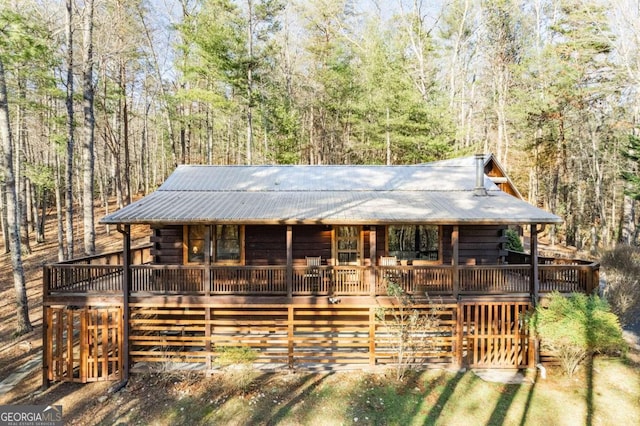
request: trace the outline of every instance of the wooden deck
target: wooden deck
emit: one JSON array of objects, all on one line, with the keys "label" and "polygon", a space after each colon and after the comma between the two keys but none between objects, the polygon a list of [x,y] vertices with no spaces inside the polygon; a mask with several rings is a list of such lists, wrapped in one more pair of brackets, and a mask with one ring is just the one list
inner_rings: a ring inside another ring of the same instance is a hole
[{"label": "wooden deck", "polygon": [[[394,300],[386,295],[386,284],[393,280],[416,297],[416,308],[424,312],[436,312],[438,325],[420,335],[431,343],[416,357],[423,367],[450,367],[513,368],[533,367],[535,349],[522,318],[532,306],[532,266],[528,264],[484,265],[320,266],[163,266],[150,264],[149,246],[132,250],[132,263],[126,277],[121,255],[116,253],[45,266],[43,280],[43,313],[45,320],[43,331],[43,381],[75,381],[118,380],[128,376],[128,365],[144,364],[154,368],[186,368],[215,369],[217,358],[227,346],[252,348],[257,354],[256,365],[271,369],[305,369],[368,368],[394,364],[393,350],[389,345],[389,333],[376,317],[380,308],[392,306]],[[540,292],[592,292],[598,285],[598,264],[544,259],[538,270]],[[127,281],[130,287],[126,297],[123,287]]]},{"label": "wooden deck", "polygon": [[[387,283],[395,282],[410,294],[421,296],[447,296],[501,294],[526,294],[532,292],[532,265],[490,265],[456,266],[446,265],[406,266],[328,266],[315,267],[274,265],[270,266],[193,266],[137,264],[130,267],[130,295],[181,295],[204,296],[230,295],[281,296],[385,296]],[[123,279],[124,269],[123,265],[81,263],[67,263],[44,266],[44,299],[64,297],[68,295],[123,295]],[[592,292],[598,285],[599,264],[542,264],[538,267],[540,293],[558,292]]]}]

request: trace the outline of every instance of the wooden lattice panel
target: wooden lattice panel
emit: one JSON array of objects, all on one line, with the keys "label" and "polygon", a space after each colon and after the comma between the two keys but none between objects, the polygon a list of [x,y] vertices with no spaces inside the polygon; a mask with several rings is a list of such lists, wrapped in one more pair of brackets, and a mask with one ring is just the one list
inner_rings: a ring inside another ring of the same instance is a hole
[{"label": "wooden lattice panel", "polygon": [[53,381],[81,382],[82,383],[105,380],[117,380],[121,378],[122,370],[122,307],[102,307],[98,308],[86,307],[75,309],[68,307],[45,307],[45,313],[46,335],[45,340],[44,363],[47,379]]},{"label": "wooden lattice panel", "polygon": [[465,302],[461,304],[463,327],[463,346],[466,350],[464,356],[466,360],[465,364],[473,368],[524,368],[529,366],[531,357],[531,349],[528,334],[525,323],[525,317],[531,306],[529,302]]}]

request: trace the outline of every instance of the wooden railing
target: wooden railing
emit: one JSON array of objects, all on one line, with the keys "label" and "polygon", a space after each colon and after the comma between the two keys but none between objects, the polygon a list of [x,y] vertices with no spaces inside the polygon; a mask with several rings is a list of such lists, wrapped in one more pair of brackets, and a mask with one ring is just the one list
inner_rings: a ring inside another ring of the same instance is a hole
[{"label": "wooden railing", "polygon": [[[491,294],[504,293],[531,293],[531,265],[467,265],[455,267],[450,265],[400,266],[323,266],[317,267],[293,266],[289,277],[287,266],[282,265],[266,266],[251,266],[157,265],[140,264],[131,266],[131,293],[176,295],[386,295],[388,282],[395,282],[408,293],[423,295]],[[122,293],[123,266],[117,265],[65,263],[45,266],[44,273],[45,296],[54,293]],[[540,293],[555,291],[591,293],[598,284],[598,264],[562,265],[539,265]]]},{"label": "wooden railing", "polygon": [[119,265],[92,265],[59,264],[55,265],[45,265],[43,275],[45,296],[54,293],[116,293],[121,292],[122,286],[122,280],[123,266]]},{"label": "wooden railing", "polygon": [[[123,250],[115,251],[103,253],[95,255],[82,257],[60,262],[56,265],[123,265],[124,261],[123,256]],[[140,264],[147,264],[152,261],[151,250],[153,244],[149,243],[131,249],[131,264],[135,265]]]},{"label": "wooden railing", "polygon": [[460,293],[474,294],[495,293],[528,293],[530,289],[531,266],[527,265],[469,266],[459,266],[460,278],[459,277],[460,286]]},{"label": "wooden railing", "polygon": [[[61,262],[53,265],[45,265],[43,271],[44,293],[46,297],[51,293],[117,293],[122,291],[123,258],[122,251],[115,251],[92,256],[84,257]],[[153,245],[148,244],[131,249],[132,264],[143,264],[151,261],[150,249]]]}]

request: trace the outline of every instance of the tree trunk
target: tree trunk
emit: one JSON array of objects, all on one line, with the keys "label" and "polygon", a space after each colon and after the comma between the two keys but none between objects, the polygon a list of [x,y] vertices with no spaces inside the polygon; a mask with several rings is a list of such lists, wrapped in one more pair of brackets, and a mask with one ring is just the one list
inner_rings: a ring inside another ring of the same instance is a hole
[{"label": "tree trunk", "polygon": [[253,134],[253,83],[253,53],[253,4],[253,0],[247,0],[248,12],[247,38],[248,44],[248,56],[247,79],[247,128],[246,151],[246,164],[251,166],[252,162]]},{"label": "tree trunk", "polygon": [[635,200],[626,194],[623,199],[622,214],[620,225],[619,242],[623,244],[630,245],[635,244],[634,238],[636,234]]},{"label": "tree trunk", "polygon": [[67,16],[67,65],[66,88],[67,128],[67,153],[65,173],[65,203],[66,225],[66,234],[67,250],[66,255],[67,259],[72,259],[74,255],[74,236],[73,213],[73,176],[74,134],[74,120],[73,97],[74,92],[73,83],[73,37],[72,18],[73,20],[72,0],[66,0]]},{"label": "tree trunk", "polygon": [[7,198],[7,214],[9,241],[10,242],[16,305],[17,322],[16,327],[16,334],[21,335],[33,330],[28,313],[28,303],[22,258],[19,226],[17,218],[17,198],[13,159],[13,151],[5,77],[3,61],[0,57],[0,139],[2,143],[4,176]]},{"label": "tree trunk", "polygon": [[93,0],[86,1],[83,45],[84,58],[83,65],[83,98],[84,122],[83,167],[83,215],[84,249],[86,255],[95,255],[94,195],[94,167],[95,163],[94,148],[94,128],[95,130],[93,78],[93,46],[92,42],[93,22]]},{"label": "tree trunk", "polygon": [[7,206],[6,197],[6,187],[4,183],[0,183],[0,204],[1,202],[0,211],[0,219],[3,236],[4,253],[10,253],[10,245],[8,228],[7,215],[6,204]]},{"label": "tree trunk", "polygon": [[16,125],[17,131],[14,140],[15,144],[14,169],[14,175],[16,182],[16,190],[18,198],[17,213],[18,226],[21,234],[21,249],[26,254],[31,254],[28,214],[28,194],[27,189],[28,183],[24,175],[23,167],[24,162],[24,146],[23,117],[24,117],[22,105],[26,103],[26,93],[24,89],[24,82],[18,81],[18,95],[20,100],[17,104],[16,111]]},{"label": "tree trunk", "polygon": [[58,253],[58,261],[63,261],[65,257],[64,244],[64,231],[62,199],[62,184],[60,160],[57,151],[55,154],[56,167],[55,184],[54,192],[55,191],[56,214],[57,222],[57,231]]},{"label": "tree trunk", "polygon": [[128,105],[126,89],[126,65],[122,60],[120,67],[119,83],[121,92],[122,104],[122,137],[124,156],[124,178],[125,204],[127,205],[131,204],[131,181],[129,137],[129,122]]}]

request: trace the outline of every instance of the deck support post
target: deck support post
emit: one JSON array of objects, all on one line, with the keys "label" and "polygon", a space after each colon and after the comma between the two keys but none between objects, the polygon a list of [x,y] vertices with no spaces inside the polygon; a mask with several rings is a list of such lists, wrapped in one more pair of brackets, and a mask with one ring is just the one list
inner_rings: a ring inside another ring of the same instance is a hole
[{"label": "deck support post", "polygon": [[288,368],[293,370],[294,366],[294,344],[293,340],[294,336],[294,308],[291,304],[286,308],[288,309],[287,320],[287,341],[288,363]]},{"label": "deck support post", "polygon": [[292,241],[292,226],[287,226],[286,231],[286,277],[287,295],[288,299],[292,297],[293,278],[293,264]]},{"label": "deck support post", "polygon": [[376,295],[376,284],[377,280],[376,271],[377,260],[376,251],[377,240],[376,227],[371,225],[369,235],[369,241],[370,247],[369,254],[371,267],[370,274],[370,296],[375,297]]},{"label": "deck support post", "polygon": [[454,298],[458,299],[459,293],[459,287],[460,283],[459,274],[459,226],[454,224],[451,238],[452,246],[452,289]]},{"label": "deck support post", "polygon": [[122,283],[123,305],[123,315],[122,319],[123,323],[122,344],[122,380],[126,382],[129,378],[129,319],[130,315],[129,306],[129,299],[131,283],[131,229],[130,225],[124,225],[124,227],[118,225],[118,230],[123,236],[123,279]]},{"label": "deck support post", "polygon": [[463,325],[464,317],[464,305],[459,301],[458,301],[453,311],[453,319],[455,330],[455,336],[454,340],[455,344],[455,356],[452,361],[458,369],[462,368],[463,362],[463,341],[464,323]]},{"label": "deck support post", "polygon": [[48,312],[48,308],[46,303],[44,303],[47,299],[50,280],[50,269],[46,264],[43,269],[43,289],[42,336],[42,384],[41,389],[46,390],[50,385],[49,375],[50,361],[49,341],[48,334],[49,329]]},{"label": "deck support post", "polygon": [[374,368],[376,361],[376,356],[375,352],[376,344],[376,323],[375,308],[370,306],[369,311],[369,365]]}]

